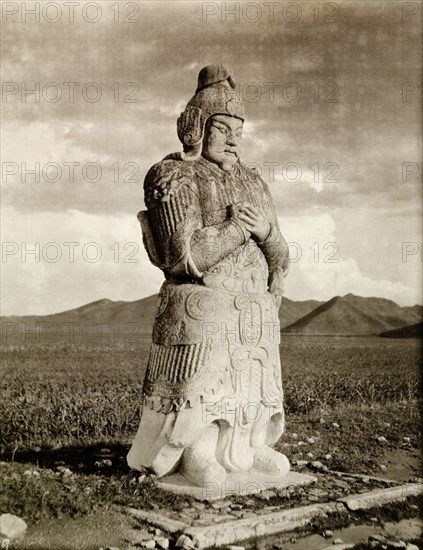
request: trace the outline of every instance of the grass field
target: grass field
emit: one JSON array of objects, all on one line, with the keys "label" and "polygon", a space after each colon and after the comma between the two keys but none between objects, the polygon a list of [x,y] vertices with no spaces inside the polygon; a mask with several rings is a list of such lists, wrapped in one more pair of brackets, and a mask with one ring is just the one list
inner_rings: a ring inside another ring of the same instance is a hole
[{"label": "grass field", "polygon": [[[102,348],[49,347],[37,346],[3,350],[0,413],[2,466],[6,473],[1,509],[38,517],[85,512],[97,504],[105,505],[118,501],[129,503],[133,494],[133,482],[125,463],[125,453],[139,423],[142,382],[149,345],[148,340],[133,346]],[[281,350],[287,421],[286,433],[277,446],[292,460],[319,460],[332,469],[408,479],[417,473],[416,463],[419,445],[419,366],[421,362],[421,346],[417,340],[366,338],[301,338],[290,336],[284,338]],[[69,466],[79,476],[70,488],[52,472],[59,465]],[[104,458],[101,448],[107,446],[113,457],[113,463]],[[146,485],[144,497],[152,498],[153,490]]]}]

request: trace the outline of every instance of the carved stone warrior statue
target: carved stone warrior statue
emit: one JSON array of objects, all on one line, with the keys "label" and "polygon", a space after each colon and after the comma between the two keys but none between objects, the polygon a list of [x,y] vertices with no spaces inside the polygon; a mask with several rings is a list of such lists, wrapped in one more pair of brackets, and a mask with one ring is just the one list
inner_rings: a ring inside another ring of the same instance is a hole
[{"label": "carved stone warrior statue", "polygon": [[178,120],[178,135],[183,145],[183,153],[170,154],[150,169],[144,183],[146,211],[138,213],[144,241],[151,262],[164,271],[165,279],[160,291],[144,387],[142,416],[139,428],[128,457],[129,466],[137,471],[147,469],[160,476],[178,471],[196,485],[224,481],[228,473],[255,470],[283,476],[289,472],[288,458],[272,449],[284,430],[283,398],[279,352],[279,327],[278,312],[289,262],[287,242],[282,237],[268,187],[258,174],[240,162],[239,149],[244,120],[244,108],[229,70],[223,66],[210,65],[200,70],[197,90]]}]

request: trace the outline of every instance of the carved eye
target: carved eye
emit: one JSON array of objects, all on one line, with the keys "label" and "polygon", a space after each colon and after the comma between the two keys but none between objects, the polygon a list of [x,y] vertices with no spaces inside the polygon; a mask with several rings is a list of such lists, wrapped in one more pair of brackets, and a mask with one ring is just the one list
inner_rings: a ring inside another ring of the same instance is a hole
[{"label": "carved eye", "polygon": [[226,135],[227,133],[227,129],[225,127],[221,126],[214,125],[214,127],[218,129],[222,134]]}]

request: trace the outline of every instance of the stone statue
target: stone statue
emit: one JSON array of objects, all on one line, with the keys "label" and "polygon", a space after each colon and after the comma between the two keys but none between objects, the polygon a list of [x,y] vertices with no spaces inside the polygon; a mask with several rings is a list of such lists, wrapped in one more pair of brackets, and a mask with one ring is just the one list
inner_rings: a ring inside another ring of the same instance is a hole
[{"label": "stone statue", "polygon": [[278,313],[289,263],[287,243],[281,234],[268,187],[255,171],[241,163],[239,147],[244,121],[244,108],[229,70],[222,65],[211,65],[200,70],[197,90],[177,122],[178,136],[183,145],[183,152],[169,155],[149,169],[144,184],[146,210],[138,214],[144,241],[151,262],[164,271],[165,279],[160,291],[144,387],[142,416],[138,431],[128,456],[128,465],[135,470],[148,469],[159,477],[178,471],[196,485],[225,481],[227,473],[255,470],[284,477],[289,471],[288,458],[272,449],[284,430],[283,398],[279,352],[280,331]]}]

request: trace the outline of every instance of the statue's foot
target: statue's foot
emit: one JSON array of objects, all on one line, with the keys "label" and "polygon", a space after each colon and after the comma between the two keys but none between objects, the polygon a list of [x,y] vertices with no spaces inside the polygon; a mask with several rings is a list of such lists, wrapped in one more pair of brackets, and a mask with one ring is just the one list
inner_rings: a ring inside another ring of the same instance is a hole
[{"label": "statue's foot", "polygon": [[286,456],[265,445],[257,448],[254,455],[253,468],[266,473],[272,473],[284,476],[290,471],[290,464]]},{"label": "statue's foot", "polygon": [[181,469],[181,473],[188,479],[199,486],[203,486],[209,483],[223,483],[226,478],[226,471],[217,461],[214,456],[206,454],[199,453],[192,449],[188,448],[184,452]]}]

